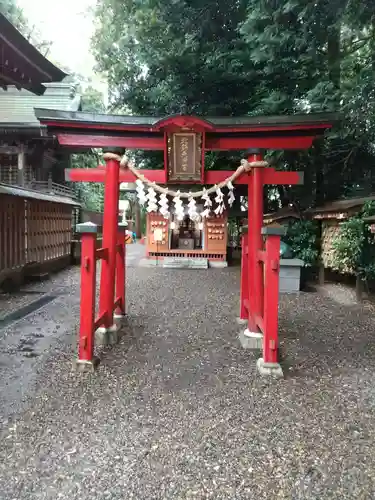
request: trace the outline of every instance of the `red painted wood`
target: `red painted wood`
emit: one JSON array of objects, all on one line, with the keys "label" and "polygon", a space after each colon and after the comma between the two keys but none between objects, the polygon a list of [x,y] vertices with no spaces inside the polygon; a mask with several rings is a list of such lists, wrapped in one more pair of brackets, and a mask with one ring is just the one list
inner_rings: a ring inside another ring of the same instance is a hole
[{"label": "red painted wood", "polygon": [[[261,232],[263,224],[263,193],[264,185],[263,178],[264,168],[253,168],[252,174],[253,182],[251,195],[249,198],[249,205],[251,205],[252,217],[252,223],[249,227],[249,249],[251,246],[251,251],[254,261],[253,273],[249,276],[252,281],[253,299],[253,316],[262,316],[263,312],[263,290],[264,286],[263,279],[263,266],[258,257],[258,251],[262,249],[263,244],[263,240]],[[258,154],[249,156],[248,161],[262,161],[262,155]]]},{"label": "red painted wood", "polygon": [[125,232],[123,229],[119,228],[117,234],[117,241],[116,264],[116,297],[119,301],[119,305],[114,311],[116,315],[125,315],[126,308],[125,295],[126,290],[125,289],[126,270],[125,266],[126,262],[126,255]]},{"label": "red painted wood", "polygon": [[100,288],[99,313],[101,315],[105,314],[104,326],[109,329],[113,324],[114,299],[115,289],[116,265],[116,248],[117,240],[118,218],[119,186],[119,176],[120,166],[118,161],[109,159],[106,163],[105,180],[103,230],[103,247],[108,249],[108,258],[102,261]]},{"label": "red painted wood", "polygon": [[279,292],[279,273],[280,251],[280,236],[272,235],[266,237],[266,251],[265,280],[267,286],[265,287],[264,304],[264,311],[263,322],[264,320],[263,357],[264,361],[274,363],[278,362],[277,356],[278,342],[278,314]]},{"label": "red painted wood", "polygon": [[[72,182],[105,182],[105,168],[100,168],[94,169],[65,169],[65,180]],[[165,174],[164,170],[141,170],[142,174],[151,181],[158,183],[163,184],[165,179]],[[129,170],[125,169],[121,169],[119,176],[119,182],[133,182],[137,179]]]},{"label": "red painted wood", "polygon": [[[72,182],[104,182],[105,174],[105,167],[99,167],[96,169],[65,169],[65,176],[66,180]],[[289,172],[277,171],[272,168],[266,168],[263,173],[264,179],[264,184],[281,184],[292,185],[301,184],[301,172]],[[206,171],[204,184],[217,184],[223,181],[233,174],[233,171]],[[141,170],[142,174],[151,181],[162,184],[165,182],[165,170]],[[120,170],[119,182],[133,182],[137,179],[129,170],[125,169]],[[244,174],[235,180],[235,184],[248,184],[248,174]]]},{"label": "red painted wood", "polygon": [[104,312],[103,314],[99,315],[98,316],[95,321],[94,327],[94,331],[95,331],[100,327],[104,325],[105,321],[106,313]]},{"label": "red painted wood", "polygon": [[[264,179],[264,184],[276,185],[280,184],[291,185],[296,185],[300,184],[303,177],[300,172],[291,172],[277,171],[273,168],[265,168],[263,173]],[[210,184],[214,185],[224,181],[233,174],[233,171],[205,171],[205,184]],[[235,184],[242,184],[240,185],[248,184],[248,174],[245,173],[236,179]]]},{"label": "red painted wood", "polygon": [[164,183],[167,183],[168,179],[168,173],[169,167],[168,162],[169,164],[168,157],[168,135],[166,131],[164,134],[164,143],[163,141],[164,149],[164,171],[163,169],[164,177]]},{"label": "red painted wood", "polygon": [[260,331],[263,332],[264,330],[264,323],[263,318],[259,316],[255,316],[255,321]]},{"label": "red painted wood", "polygon": [[[63,146],[78,147],[121,147],[129,149],[160,150],[164,150],[164,138],[156,136],[154,137],[140,135],[136,137],[96,135],[90,134],[58,133],[57,136],[59,144]],[[267,137],[252,137],[247,137],[206,137],[204,150],[241,150],[250,148],[275,149],[306,149],[310,148],[315,136],[289,137],[279,137],[275,136]]]},{"label": "red painted wood", "polygon": [[242,150],[251,148],[272,149],[276,150],[293,149],[298,149],[298,150],[310,148],[315,137],[310,135],[299,137],[290,136],[282,137],[275,136],[267,137],[250,137],[252,136],[237,138],[239,137],[229,137],[207,137],[205,148],[207,150],[221,150],[225,151],[234,150]]},{"label": "red painted wood", "polygon": [[205,172],[205,156],[206,138],[206,134],[204,130],[202,133],[201,156],[201,167],[202,165],[201,172],[201,183],[204,184]]},{"label": "red painted wood", "polygon": [[248,314],[246,305],[248,302],[249,291],[248,288],[248,253],[246,250],[248,243],[248,235],[243,233],[241,240],[242,240],[241,245],[242,250],[241,255],[241,270],[240,293],[240,319],[248,319]]},{"label": "red painted wood", "polygon": [[117,137],[102,135],[70,134],[61,133],[63,134],[57,134],[59,144],[63,146],[80,147],[122,147],[128,149],[159,150],[164,150],[164,137],[142,137],[141,135],[136,137],[127,137],[121,136]]},{"label": "red painted wood", "polygon": [[175,130],[173,129],[181,130],[181,128],[190,129],[195,131],[214,130],[215,128],[213,124],[209,122],[204,119],[194,116],[182,115],[177,115],[164,118],[159,121],[152,126],[153,130],[162,130],[160,129]]},{"label": "red painted wood", "polygon": [[93,361],[94,345],[95,304],[96,282],[96,233],[83,233],[81,240],[81,287],[80,310],[80,319],[79,340],[78,359],[82,361]]},{"label": "red painted wood", "polygon": [[107,259],[108,257],[108,249],[106,248],[100,248],[96,250],[96,260]]},{"label": "red painted wood", "polygon": [[246,174],[248,181],[248,242],[247,249],[248,247],[247,263],[248,269],[247,274],[248,278],[247,282],[248,290],[248,306],[247,310],[248,328],[251,332],[258,332],[257,326],[254,320],[254,284],[253,286],[254,279],[255,255],[253,249],[254,248],[253,237],[251,229],[254,226],[253,213],[251,201],[253,194],[253,181],[254,181],[252,173]]},{"label": "red painted wood", "polygon": [[264,263],[265,263],[266,255],[265,251],[264,250],[260,250],[259,252],[258,250],[258,259]]},{"label": "red painted wood", "polygon": [[308,124],[304,124],[297,124],[293,125],[287,124],[283,124],[267,125],[255,127],[253,125],[249,125],[228,127],[222,127],[218,126],[214,128],[215,133],[222,133],[226,134],[230,133],[253,132],[281,131],[303,130],[310,131],[318,129],[329,129],[333,127],[332,123]]}]

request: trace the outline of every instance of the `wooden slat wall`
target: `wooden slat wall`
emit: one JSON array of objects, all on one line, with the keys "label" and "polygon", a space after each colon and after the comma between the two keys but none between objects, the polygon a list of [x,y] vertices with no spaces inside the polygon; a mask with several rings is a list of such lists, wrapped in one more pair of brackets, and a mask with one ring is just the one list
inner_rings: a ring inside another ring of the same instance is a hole
[{"label": "wooden slat wall", "polygon": [[15,197],[7,195],[0,195],[0,270],[9,269],[15,269],[26,264],[25,231],[25,200],[19,197]]},{"label": "wooden slat wall", "polygon": [[0,271],[15,269],[29,263],[41,263],[61,257],[69,256],[71,251],[72,231],[72,217],[73,207],[66,205],[51,202],[35,200],[26,200],[20,197],[5,195],[0,195]]}]

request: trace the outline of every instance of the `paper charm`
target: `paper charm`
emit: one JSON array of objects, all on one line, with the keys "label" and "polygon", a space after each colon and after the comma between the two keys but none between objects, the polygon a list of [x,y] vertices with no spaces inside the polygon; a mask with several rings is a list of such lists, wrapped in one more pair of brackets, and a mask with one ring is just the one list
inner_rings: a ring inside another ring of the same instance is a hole
[{"label": "paper charm", "polygon": [[163,216],[164,218],[168,219],[170,214],[169,211],[169,202],[166,194],[162,193],[160,196],[159,202],[160,208],[160,212]]},{"label": "paper charm", "polygon": [[222,214],[224,210],[224,200],[223,202],[224,195],[219,187],[218,189],[217,187],[215,201],[218,205],[217,207],[214,211],[216,215]]},{"label": "paper charm", "polygon": [[139,203],[141,204],[139,205],[144,205],[147,201],[146,193],[145,193],[144,189],[144,185],[140,179],[137,179],[136,182],[137,188],[136,186],[136,191]]},{"label": "paper charm", "polygon": [[215,198],[215,202],[219,204],[223,203],[224,194],[222,192],[220,188],[217,188],[216,193],[217,196]]},{"label": "paper charm", "polygon": [[235,200],[234,191],[234,187],[231,181],[229,181],[227,185],[229,191],[228,196],[228,203],[231,208]]},{"label": "paper charm", "polygon": [[180,191],[177,191],[177,195],[173,198],[173,202],[175,207],[175,214],[178,221],[182,221],[184,218],[184,209],[182,201],[180,197]]},{"label": "paper charm", "polygon": [[198,219],[199,217],[197,210],[196,202],[191,193],[189,193],[188,213],[189,216],[192,221],[194,221]]},{"label": "paper charm", "polygon": [[212,206],[212,202],[209,195],[208,196],[207,191],[204,187],[203,192],[202,199],[205,201],[204,206],[206,208],[208,208]]},{"label": "paper charm", "polygon": [[147,197],[148,203],[147,208],[147,212],[157,212],[158,208],[157,204],[157,200],[156,193],[153,187],[150,186],[148,189]]},{"label": "paper charm", "polygon": [[222,214],[224,210],[224,206],[223,204],[219,204],[215,210],[214,211],[216,215],[220,215]]}]

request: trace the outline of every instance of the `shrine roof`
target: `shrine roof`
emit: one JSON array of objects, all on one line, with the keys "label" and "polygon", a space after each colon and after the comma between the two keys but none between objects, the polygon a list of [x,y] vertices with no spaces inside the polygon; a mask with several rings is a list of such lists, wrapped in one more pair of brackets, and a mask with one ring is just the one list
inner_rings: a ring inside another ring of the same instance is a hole
[{"label": "shrine roof", "polygon": [[42,95],[45,90],[43,83],[61,81],[67,74],[57,67],[46,58],[12,25],[4,15],[0,14],[0,49],[2,57],[2,64],[0,70],[0,86],[5,88],[9,85],[14,85],[18,88],[22,88],[27,89],[36,94]]},{"label": "shrine roof", "polygon": [[79,128],[89,127],[93,129],[98,127],[102,130],[129,130],[151,132],[157,132],[171,125],[192,128],[199,127],[209,132],[231,132],[271,130],[286,130],[301,129],[305,130],[316,129],[327,129],[332,127],[333,123],[338,122],[338,115],[330,113],[314,113],[299,115],[267,116],[215,117],[203,117],[180,115],[161,117],[97,114],[93,113],[40,109],[36,109],[35,112],[37,117],[43,124]]}]

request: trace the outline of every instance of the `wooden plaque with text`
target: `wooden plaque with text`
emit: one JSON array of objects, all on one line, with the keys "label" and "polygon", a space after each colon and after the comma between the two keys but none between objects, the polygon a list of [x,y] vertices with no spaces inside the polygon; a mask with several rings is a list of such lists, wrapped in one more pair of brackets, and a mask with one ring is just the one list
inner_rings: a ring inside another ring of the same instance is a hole
[{"label": "wooden plaque with text", "polygon": [[168,136],[168,180],[174,182],[200,182],[201,178],[202,158],[202,151],[201,146],[202,138],[202,134],[193,132],[179,132],[177,133],[173,133]]}]

